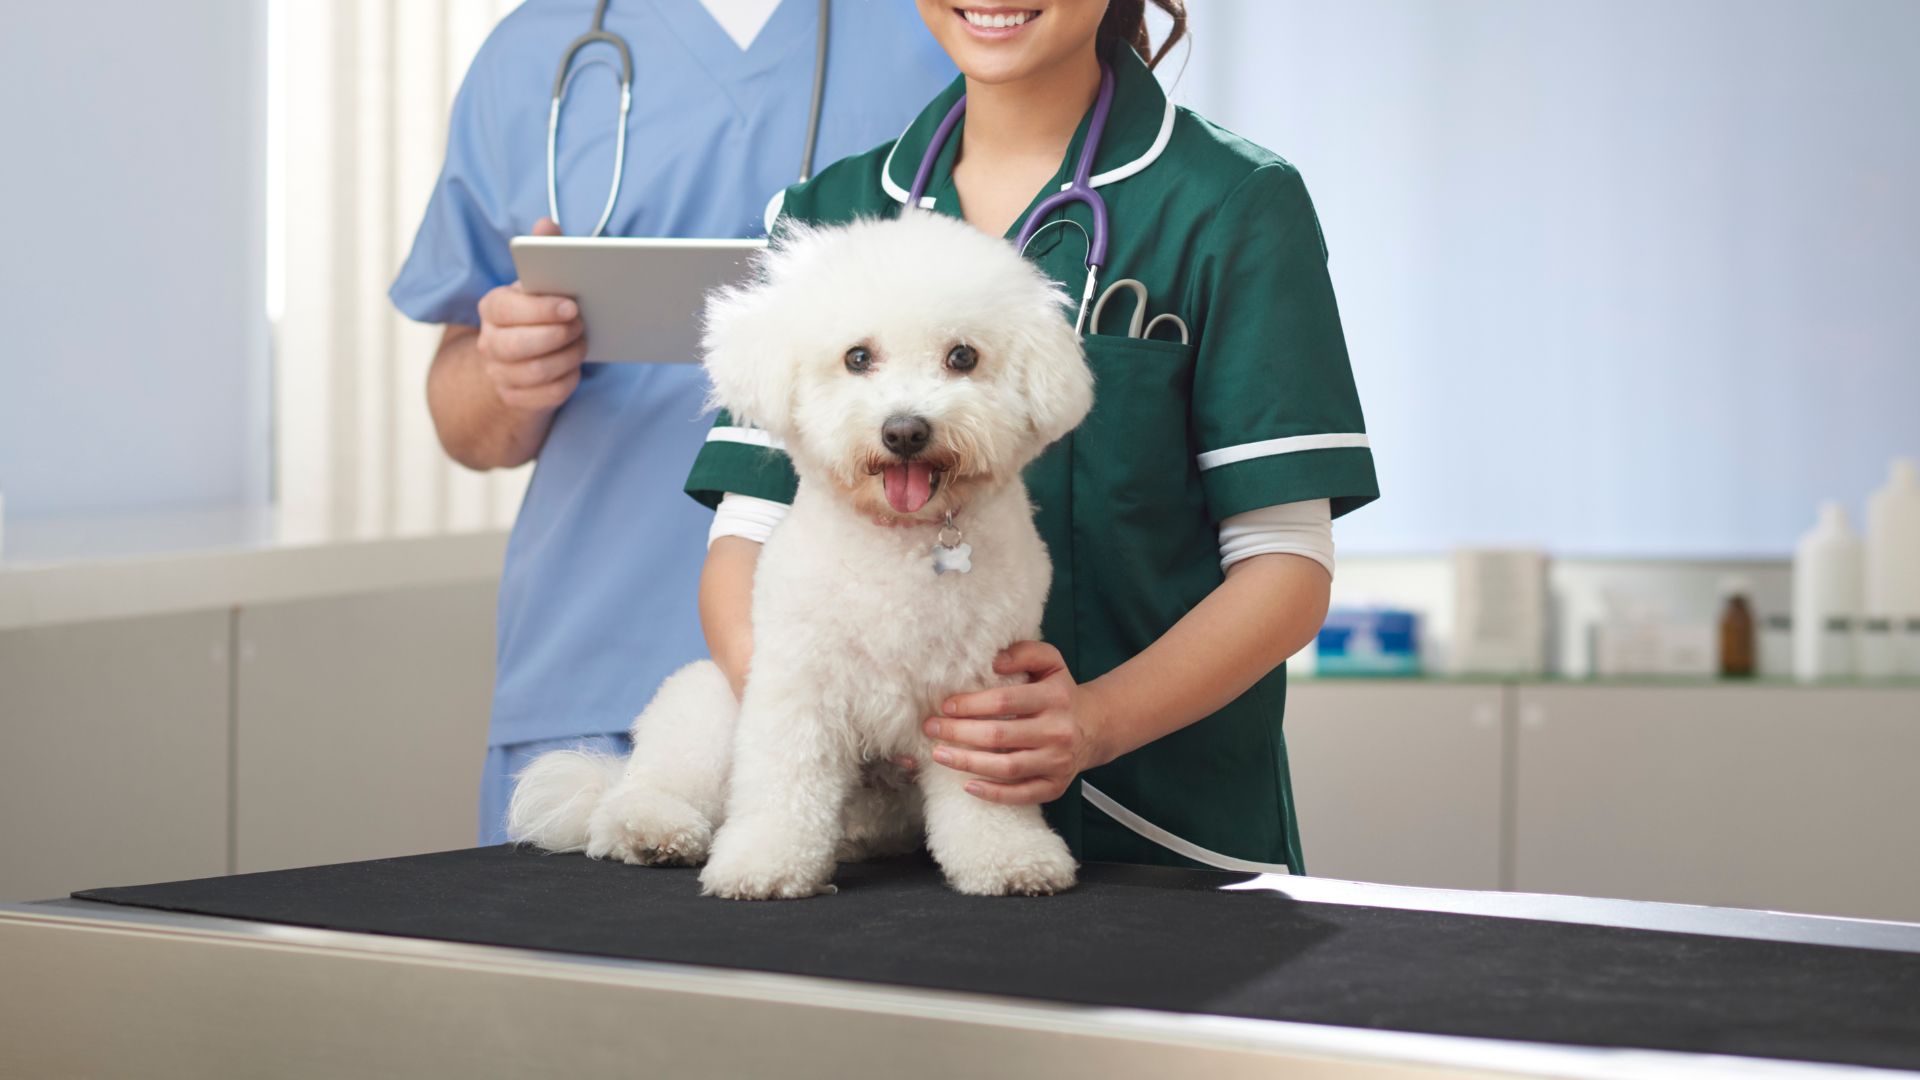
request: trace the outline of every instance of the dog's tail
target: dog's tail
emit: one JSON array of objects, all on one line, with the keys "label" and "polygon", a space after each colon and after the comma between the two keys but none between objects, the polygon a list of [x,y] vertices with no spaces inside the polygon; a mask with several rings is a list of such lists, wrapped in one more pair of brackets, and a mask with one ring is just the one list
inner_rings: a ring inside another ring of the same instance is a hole
[{"label": "dog's tail", "polygon": [[621,779],[625,766],[625,758],[581,750],[559,750],[542,754],[518,774],[508,811],[507,832],[513,842],[530,844],[551,852],[574,852],[586,849],[589,818],[606,790]]}]

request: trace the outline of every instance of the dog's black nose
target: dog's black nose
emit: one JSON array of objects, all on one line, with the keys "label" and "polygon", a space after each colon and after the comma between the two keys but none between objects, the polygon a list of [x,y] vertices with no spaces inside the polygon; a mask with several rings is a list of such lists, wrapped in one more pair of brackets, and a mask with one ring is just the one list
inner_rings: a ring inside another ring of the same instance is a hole
[{"label": "dog's black nose", "polygon": [[919,416],[893,416],[884,422],[881,433],[883,443],[890,452],[902,458],[909,458],[918,454],[926,448],[931,438],[931,424]]}]

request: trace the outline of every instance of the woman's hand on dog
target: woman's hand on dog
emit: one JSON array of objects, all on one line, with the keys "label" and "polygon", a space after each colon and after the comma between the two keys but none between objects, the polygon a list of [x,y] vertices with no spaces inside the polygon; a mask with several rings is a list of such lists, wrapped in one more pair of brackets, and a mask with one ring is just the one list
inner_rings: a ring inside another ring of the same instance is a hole
[{"label": "woman's hand on dog", "polygon": [[944,702],[941,715],[925,721],[924,732],[935,741],[931,754],[934,762],[978,777],[966,783],[967,792],[989,802],[1012,804],[1038,804],[1061,797],[1079,773],[1112,759],[1103,745],[1103,712],[1093,694],[1075,680],[1058,650],[1049,644],[1029,641],[1016,644],[995,658],[994,670],[1001,675],[1026,675],[1027,683],[957,695]]}]

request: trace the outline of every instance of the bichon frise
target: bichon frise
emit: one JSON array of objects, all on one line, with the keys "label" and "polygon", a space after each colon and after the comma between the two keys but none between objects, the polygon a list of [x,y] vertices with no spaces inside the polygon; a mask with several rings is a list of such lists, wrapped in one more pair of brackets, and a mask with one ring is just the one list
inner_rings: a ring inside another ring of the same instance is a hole
[{"label": "bichon frise", "polygon": [[[1072,886],[1077,864],[1035,806],[993,805],[963,791],[966,775],[930,762],[922,724],[949,694],[1008,684],[991,666],[1000,649],[1038,636],[1051,570],[1020,475],[1023,467],[1082,420],[1091,406],[1092,378],[1056,286],[1004,242],[947,217],[914,211],[898,219],[786,232],[762,258],[758,283],[717,293],[709,302],[704,350],[715,403],[785,446],[801,482],[790,512],[764,545],[752,589],[752,671],[740,702],[715,664],[699,661],[669,678],[632,726],[633,752],[627,761],[567,751],[541,756],[519,776],[508,829],[516,841],[638,864],[701,864],[703,891],[728,898],[798,898],[829,890],[836,859],[913,849],[923,838],[954,889],[970,894],[1047,894]],[[905,754],[923,763],[912,776],[886,763]]]}]

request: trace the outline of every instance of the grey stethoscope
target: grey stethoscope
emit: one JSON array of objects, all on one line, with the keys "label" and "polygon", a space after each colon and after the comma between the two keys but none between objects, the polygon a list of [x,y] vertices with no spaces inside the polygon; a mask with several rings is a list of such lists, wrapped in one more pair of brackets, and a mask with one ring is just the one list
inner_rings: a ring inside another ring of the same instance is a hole
[{"label": "grey stethoscope", "polygon": [[[560,222],[557,188],[557,141],[561,106],[575,74],[597,64],[612,67],[611,61],[596,58],[574,67],[573,60],[582,49],[597,42],[609,45],[618,52],[621,91],[612,178],[604,208],[589,237],[599,237],[609,222],[621,184],[626,148],[628,120],[631,106],[633,65],[631,51],[623,38],[603,28],[609,0],[597,0],[592,29],[572,42],[564,54],[553,85],[547,134],[546,163],[547,197],[550,217],[557,226]],[[819,123],[821,117],[828,52],[828,27],[830,0],[819,0],[818,29],[812,94],[799,179],[804,182],[811,176]]]}]

